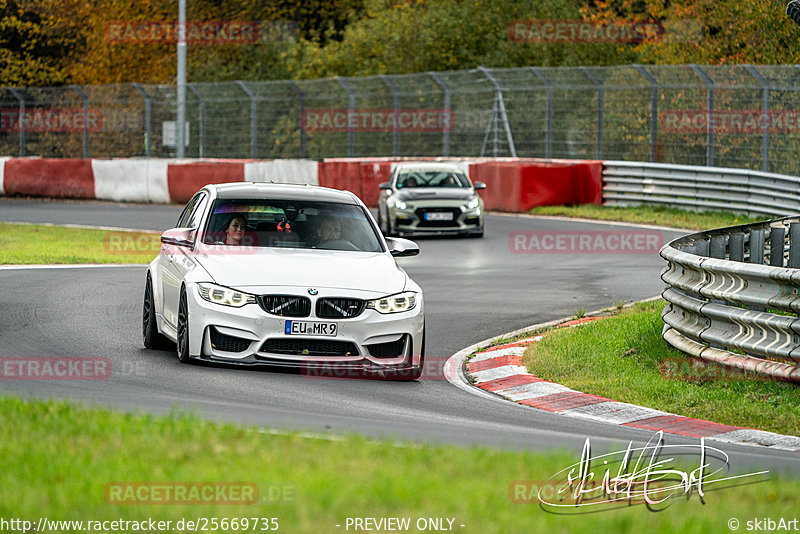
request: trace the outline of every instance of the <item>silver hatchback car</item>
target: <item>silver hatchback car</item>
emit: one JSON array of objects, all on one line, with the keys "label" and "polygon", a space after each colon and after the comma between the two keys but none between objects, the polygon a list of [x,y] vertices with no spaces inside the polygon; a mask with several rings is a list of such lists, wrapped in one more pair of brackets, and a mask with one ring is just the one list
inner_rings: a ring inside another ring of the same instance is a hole
[{"label": "silver hatchback car", "polygon": [[380,184],[381,192],[378,207],[378,223],[381,230],[387,236],[410,235],[464,234],[475,237],[482,237],[484,232],[484,202],[476,192],[487,187],[483,182],[472,183],[464,170],[458,164],[434,162],[399,163],[394,169],[389,182]]}]

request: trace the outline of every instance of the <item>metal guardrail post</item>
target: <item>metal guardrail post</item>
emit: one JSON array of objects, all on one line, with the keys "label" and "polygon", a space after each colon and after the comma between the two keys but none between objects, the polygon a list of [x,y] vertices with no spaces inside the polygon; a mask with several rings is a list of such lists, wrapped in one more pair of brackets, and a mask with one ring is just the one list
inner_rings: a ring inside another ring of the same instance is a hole
[{"label": "metal guardrail post", "polygon": [[552,145],[553,123],[553,86],[552,81],[548,79],[540,69],[536,67],[529,67],[536,77],[546,85],[546,102],[547,107],[546,117],[545,158],[552,158]]},{"label": "metal guardrail post", "polygon": [[450,132],[452,121],[451,98],[451,93],[448,86],[438,73],[434,72],[427,72],[444,93],[444,108],[448,115],[448,120],[446,124],[443,124],[443,131],[442,152],[444,157],[448,157],[450,148]]},{"label": "metal guardrail post", "polygon": [[765,230],[753,229],[750,231],[749,242],[749,262],[756,264],[764,264],[764,254]]},{"label": "metal guardrail post", "polygon": [[145,156],[149,158],[151,156],[152,136],[151,127],[152,105],[151,98],[139,83],[132,83],[133,88],[137,90],[144,100],[145,108]]},{"label": "metal guardrail post", "polygon": [[250,155],[251,159],[257,159],[257,100],[253,91],[242,81],[237,80],[236,83],[250,99]]},{"label": "metal guardrail post", "polygon": [[[494,76],[483,66],[481,66],[477,69],[482,72],[487,78],[494,85],[496,93],[496,100],[499,106],[499,112],[503,118],[503,122],[509,148],[509,151],[512,157],[517,157],[517,154],[507,115],[502,90],[500,85]],[[495,139],[495,156],[497,156],[497,139]]]},{"label": "metal guardrail post", "polygon": [[743,233],[735,233],[730,235],[729,240],[729,258],[731,261],[742,262],[744,261],[744,237],[745,237]]},{"label": "metal guardrail post", "polygon": [[714,258],[720,259],[724,259],[725,255],[726,245],[728,240],[727,236],[713,236],[710,241],[709,253],[709,257]]},{"label": "metal guardrail post", "polygon": [[784,228],[771,228],[770,233],[770,265],[773,266],[783,267],[784,259],[785,237],[785,232]]},{"label": "metal guardrail post", "polygon": [[89,100],[87,95],[76,85],[71,85],[70,88],[79,95],[83,103],[83,158],[88,160],[90,151],[89,148]]},{"label": "metal guardrail post", "polygon": [[800,268],[800,223],[792,222],[789,227],[789,250],[788,267],[793,268]]},{"label": "metal guardrail post", "polygon": [[19,104],[18,108],[19,110],[18,118],[19,140],[19,157],[26,157],[25,118],[26,106],[24,95],[18,90],[14,88],[8,88],[9,92],[16,98]]},{"label": "metal guardrail post", "polygon": [[348,157],[354,157],[354,134],[351,122],[351,118],[355,112],[355,96],[352,90],[346,82],[342,78],[337,76],[335,79],[339,84],[348,94],[348,114],[347,118],[348,126]]},{"label": "metal guardrail post", "polygon": [[603,82],[587,67],[583,66],[579,69],[593,82],[597,89],[598,102],[597,119],[597,159],[603,160],[603,121],[604,99],[604,89]]},{"label": "metal guardrail post", "polygon": [[299,158],[306,158],[306,134],[303,123],[303,118],[305,110],[305,96],[302,90],[292,81],[287,81],[288,85],[297,96],[299,105],[298,121],[299,129]]},{"label": "metal guardrail post", "polygon": [[659,86],[657,80],[641,65],[632,65],[651,86],[650,125],[650,161],[653,162],[657,161],[658,116],[658,96]]},{"label": "metal guardrail post", "polygon": [[713,127],[715,107],[715,86],[713,80],[696,64],[689,65],[694,72],[703,82],[707,90],[707,138],[706,161],[706,166],[714,166],[714,146],[715,140]]},{"label": "metal guardrail post", "polygon": [[199,126],[198,124],[199,135],[198,133],[199,141],[198,157],[201,158],[205,157],[205,127],[206,113],[205,100],[199,90],[195,87],[193,83],[187,83],[187,87],[198,100],[199,114]]},{"label": "metal guardrail post", "polygon": [[399,104],[399,98],[394,85],[389,77],[382,73],[379,77],[388,88],[392,94],[393,100],[393,108],[395,116],[393,138],[393,156],[397,157],[399,154],[399,126],[398,122]]},{"label": "metal guardrail post", "polygon": [[[761,86],[762,90],[762,101],[761,110],[765,117],[769,117],[769,101],[770,87],[768,83],[753,65],[743,65],[750,75],[756,79]],[[761,154],[762,154],[761,171],[768,172],[769,167],[769,127],[764,127],[762,122],[762,147]]]}]

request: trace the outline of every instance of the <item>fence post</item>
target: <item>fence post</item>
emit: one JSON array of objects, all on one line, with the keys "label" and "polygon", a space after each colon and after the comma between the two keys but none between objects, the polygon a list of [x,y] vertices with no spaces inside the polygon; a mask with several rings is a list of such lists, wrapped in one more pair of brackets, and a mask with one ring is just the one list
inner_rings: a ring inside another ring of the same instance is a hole
[{"label": "fence post", "polygon": [[538,79],[544,83],[546,87],[546,103],[547,101],[546,124],[545,153],[546,158],[552,158],[552,144],[553,122],[553,83],[536,67],[529,67],[530,69]]},{"label": "fence post", "polygon": [[[769,85],[762,75],[757,70],[753,65],[743,65],[748,73],[756,79],[761,86],[762,90],[762,103],[761,110],[766,118],[769,114],[769,95],[770,89]],[[769,128],[764,126],[764,122],[762,122],[762,155],[761,170],[768,173],[769,163],[769,157],[768,153],[769,141]]]},{"label": "fence post", "polygon": [[299,128],[299,158],[306,158],[306,134],[303,126],[304,104],[304,93],[293,81],[287,81],[290,88],[294,91],[298,98],[299,106],[298,122]]},{"label": "fence post", "polygon": [[202,95],[193,83],[187,83],[187,87],[198,100],[199,114],[198,122],[199,121],[198,129],[199,145],[198,157],[201,158],[205,157],[205,100]]},{"label": "fence post", "polygon": [[603,82],[587,67],[584,66],[579,69],[594,83],[597,88],[598,101],[597,120],[597,158],[601,160],[603,159],[603,119],[604,97],[604,91]]},{"label": "fence post", "polygon": [[83,158],[88,160],[90,151],[89,148],[89,100],[86,94],[76,85],[71,85],[70,88],[79,95],[83,102]]},{"label": "fence post", "polygon": [[450,90],[448,86],[438,73],[434,72],[427,72],[444,93],[444,108],[448,115],[448,120],[443,125],[443,146],[442,150],[444,158],[449,156],[450,142],[449,136],[452,122],[451,97]]},{"label": "fence post", "polygon": [[714,134],[713,130],[714,98],[714,82],[698,65],[694,64],[689,65],[694,72],[703,82],[707,90],[707,143],[706,166],[714,166]]},{"label": "fence post", "polygon": [[243,90],[250,99],[250,155],[251,159],[257,159],[257,102],[254,92],[241,81],[234,82]]},{"label": "fence post", "polygon": [[19,156],[25,158],[26,154],[25,121],[26,105],[24,96],[21,92],[14,88],[8,88],[12,95],[17,99],[19,104],[18,108],[19,112],[18,117],[19,139]]},{"label": "fence post", "polygon": [[389,77],[382,73],[379,77],[389,89],[391,91],[393,98],[393,104],[395,117],[394,124],[393,149],[393,156],[397,157],[399,154],[399,127],[398,123],[399,103],[399,97],[396,92],[394,85]]},{"label": "fence post", "polygon": [[[477,69],[482,72],[486,78],[495,86],[495,98],[498,108],[498,112],[502,117],[510,153],[512,157],[517,157],[517,153],[515,147],[513,138],[509,124],[501,87],[494,76],[483,66],[481,66]],[[497,144],[496,131],[495,134],[495,156],[497,156]],[[495,120],[493,116],[491,120]]]},{"label": "fence post", "polygon": [[348,126],[348,157],[354,157],[354,132],[351,123],[351,119],[355,112],[355,96],[352,90],[346,82],[342,78],[337,76],[335,79],[339,85],[348,93],[348,114],[347,118]]},{"label": "fence post", "polygon": [[152,143],[151,136],[151,98],[141,86],[139,83],[132,83],[133,88],[137,90],[144,100],[145,106],[145,156],[149,158],[151,155],[151,147]]},{"label": "fence post", "polygon": [[658,126],[658,93],[659,87],[657,82],[653,76],[641,65],[633,65],[643,78],[651,84],[651,99],[650,122],[650,162],[657,162],[657,148]]}]

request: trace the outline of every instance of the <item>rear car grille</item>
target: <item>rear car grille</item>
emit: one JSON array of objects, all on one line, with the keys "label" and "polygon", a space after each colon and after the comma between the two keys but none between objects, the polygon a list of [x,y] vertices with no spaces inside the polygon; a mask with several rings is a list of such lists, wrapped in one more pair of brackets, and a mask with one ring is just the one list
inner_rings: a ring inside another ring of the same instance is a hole
[{"label": "rear car grille", "polygon": [[290,295],[263,295],[258,297],[259,305],[268,313],[281,316],[290,317],[306,317],[310,315],[311,309],[311,302],[309,298],[305,297]]},{"label": "rear car grille", "polygon": [[268,339],[261,348],[261,352],[277,354],[294,355],[321,356],[358,356],[359,352],[357,346],[352,342],[328,340],[306,339],[290,339],[277,338],[273,339]]},{"label": "rear car grille", "polygon": [[322,298],[317,301],[316,308],[316,315],[321,318],[350,318],[355,317],[361,314],[365,307],[365,301],[360,299],[342,298]]},{"label": "rear car grille", "polygon": [[238,353],[247,350],[251,344],[251,340],[241,338],[221,333],[213,326],[210,329],[210,338],[212,346],[215,350]]},{"label": "rear car grille", "polygon": [[372,344],[366,345],[370,355],[376,358],[395,358],[403,355],[406,341],[407,335],[404,335],[396,341],[383,343]]},{"label": "rear car grille", "polygon": [[[414,211],[419,220],[418,227],[458,227],[458,219],[461,214],[461,210],[458,208],[420,208]],[[425,220],[425,213],[452,213],[452,220]]]}]

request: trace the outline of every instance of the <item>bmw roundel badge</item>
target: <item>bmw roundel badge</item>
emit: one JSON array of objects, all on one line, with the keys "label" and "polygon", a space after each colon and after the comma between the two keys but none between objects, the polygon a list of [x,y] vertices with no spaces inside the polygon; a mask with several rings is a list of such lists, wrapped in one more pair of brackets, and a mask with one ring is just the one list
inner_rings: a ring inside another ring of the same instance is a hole
[{"label": "bmw roundel badge", "polygon": [[309,294],[313,296],[318,294],[318,290],[314,288],[309,288],[308,291]]}]

